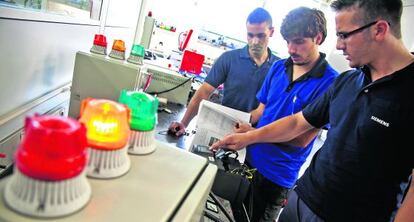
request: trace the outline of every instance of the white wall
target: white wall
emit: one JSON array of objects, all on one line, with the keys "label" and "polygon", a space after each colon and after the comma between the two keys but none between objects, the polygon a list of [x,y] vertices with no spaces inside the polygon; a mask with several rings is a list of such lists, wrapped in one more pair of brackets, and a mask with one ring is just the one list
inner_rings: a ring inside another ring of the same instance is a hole
[{"label": "white wall", "polygon": [[[2,51],[0,55],[1,70],[0,81],[1,85],[0,102],[0,115],[1,115],[36,98],[53,90],[62,85],[71,81],[71,74],[73,67],[74,50],[87,48],[88,41],[94,30],[87,26],[79,26],[56,24],[51,24],[39,22],[15,20],[0,19],[0,47]],[[86,35],[76,36],[80,33],[84,33]]]},{"label": "white wall", "polygon": [[195,30],[200,29],[204,29],[242,40],[246,41],[246,29],[245,24],[248,14],[255,8],[263,5],[263,0],[177,0],[173,1],[169,0],[150,0],[148,3],[148,10],[152,10],[154,18],[167,24],[175,26],[180,30],[176,31],[187,30],[191,28]]},{"label": "white wall", "polygon": [[[4,7],[0,6],[0,117],[33,100],[71,81],[73,72],[75,53],[80,50],[89,51],[92,45],[94,36],[99,30],[99,22],[72,19],[67,17],[32,11]],[[129,52],[133,41],[135,25],[139,11],[136,7],[140,0],[124,0],[124,9],[117,7],[110,7],[108,11],[110,16],[107,21],[109,25],[104,29],[108,42],[108,51],[111,47],[114,39],[125,39]],[[126,12],[128,16],[124,19],[118,19],[119,15]]]},{"label": "white wall", "polygon": [[401,23],[402,27],[402,31],[403,41],[407,48],[414,52],[414,31],[412,27],[412,22],[414,19],[414,0],[405,0],[404,3],[404,9]]}]

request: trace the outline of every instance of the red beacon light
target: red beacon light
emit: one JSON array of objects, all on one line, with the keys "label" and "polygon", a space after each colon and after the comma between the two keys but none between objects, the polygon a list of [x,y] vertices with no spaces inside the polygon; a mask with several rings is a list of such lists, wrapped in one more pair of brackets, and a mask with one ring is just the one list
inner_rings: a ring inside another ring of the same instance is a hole
[{"label": "red beacon light", "polygon": [[[65,117],[55,116],[36,116],[26,118],[25,125],[25,135],[15,154],[15,172],[6,185],[5,194],[5,198],[7,205],[16,211],[27,215],[41,217],[56,217],[66,215],[74,212],[86,205],[90,198],[91,194],[91,189],[85,175],[85,171],[87,162],[86,141],[86,128],[76,120]],[[59,201],[63,199],[68,201]]]},{"label": "red beacon light", "polygon": [[81,115],[80,122],[86,126],[87,130],[87,138],[89,158],[87,173],[88,176],[98,178],[111,178],[120,176],[126,173],[130,167],[130,160],[127,153],[128,149],[129,127],[130,111],[126,106],[109,100],[101,99],[93,99],[89,98],[82,101],[81,108]]},{"label": "red beacon light", "polygon": [[107,49],[107,45],[106,36],[102,34],[95,34],[92,49],[91,47],[90,52],[97,54],[105,55],[107,54],[106,49]]}]

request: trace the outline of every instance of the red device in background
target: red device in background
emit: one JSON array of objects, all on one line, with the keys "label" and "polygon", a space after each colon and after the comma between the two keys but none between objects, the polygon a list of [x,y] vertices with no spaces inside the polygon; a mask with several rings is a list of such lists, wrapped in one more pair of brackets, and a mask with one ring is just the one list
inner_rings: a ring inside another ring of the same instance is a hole
[{"label": "red device in background", "polygon": [[187,73],[192,73],[197,75],[200,74],[202,66],[204,62],[205,56],[201,54],[187,50],[185,50],[183,54],[182,60],[181,63],[179,70],[182,71],[189,72]]},{"label": "red device in background", "polygon": [[193,32],[193,30],[191,29],[188,31],[180,33],[179,38],[179,48],[177,48],[181,51],[184,51],[187,46]]}]

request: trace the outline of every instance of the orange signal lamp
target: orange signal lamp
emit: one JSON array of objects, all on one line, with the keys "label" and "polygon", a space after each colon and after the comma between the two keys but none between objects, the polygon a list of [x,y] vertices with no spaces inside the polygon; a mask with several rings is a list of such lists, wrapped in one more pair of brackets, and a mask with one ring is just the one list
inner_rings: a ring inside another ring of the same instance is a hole
[{"label": "orange signal lamp", "polygon": [[126,106],[109,100],[99,99],[86,99],[82,101],[81,110],[81,116],[80,121],[87,127],[87,136],[88,146],[93,149],[110,150],[122,149],[126,145],[130,131],[129,127],[130,111]]},{"label": "orange signal lamp", "polygon": [[125,52],[126,48],[125,46],[125,42],[122,40],[114,40],[113,46],[112,49],[123,52]]},{"label": "orange signal lamp", "polygon": [[93,99],[89,98],[82,101],[80,122],[84,124],[87,130],[87,139],[89,159],[87,175],[91,177],[102,178],[110,178],[122,175],[128,171],[130,167],[130,161],[127,154],[128,142],[130,131],[129,127],[130,113],[129,108],[123,105],[110,100],[100,99]]},{"label": "orange signal lamp", "polygon": [[114,41],[111,52],[110,51],[109,57],[116,59],[123,60],[125,60],[125,49],[126,51],[125,42],[122,40],[114,40]]}]

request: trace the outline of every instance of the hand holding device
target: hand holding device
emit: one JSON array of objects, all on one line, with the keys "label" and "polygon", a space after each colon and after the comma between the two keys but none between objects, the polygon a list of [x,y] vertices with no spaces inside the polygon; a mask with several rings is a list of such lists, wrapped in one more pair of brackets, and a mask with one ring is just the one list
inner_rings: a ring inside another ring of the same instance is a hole
[{"label": "hand holding device", "polygon": [[172,122],[169,127],[168,132],[168,134],[179,137],[180,136],[182,136],[185,132],[185,128],[184,124],[183,124],[180,122]]},{"label": "hand holding device", "polygon": [[222,139],[218,141],[211,145],[210,150],[217,150],[224,147],[231,150],[239,150],[247,146],[248,145],[252,144],[252,141],[245,135],[248,133],[235,133],[226,136]]}]

